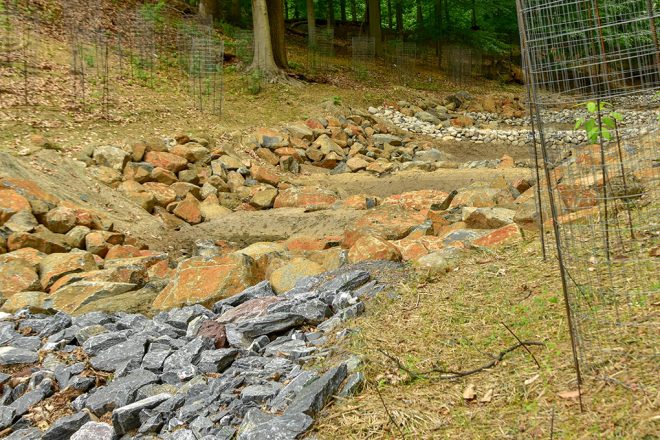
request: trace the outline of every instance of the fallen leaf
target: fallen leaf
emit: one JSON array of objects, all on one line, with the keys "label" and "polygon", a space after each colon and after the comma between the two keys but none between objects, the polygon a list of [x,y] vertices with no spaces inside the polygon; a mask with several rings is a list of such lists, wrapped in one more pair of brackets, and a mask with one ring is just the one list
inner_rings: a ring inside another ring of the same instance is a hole
[{"label": "fallen leaf", "polygon": [[576,399],[580,396],[580,392],[577,390],[574,391],[566,391],[560,392],[559,391],[558,396],[563,399]]},{"label": "fallen leaf", "polygon": [[536,375],[524,381],[525,386],[526,385],[529,385],[535,382],[540,376],[541,375],[537,374]]},{"label": "fallen leaf", "polygon": [[466,400],[473,400],[476,398],[476,394],[475,385],[473,384],[469,384],[465,389],[463,392],[463,398]]},{"label": "fallen leaf", "polygon": [[491,402],[494,390],[491,387],[491,390],[490,388],[480,400],[479,398],[479,402],[484,403],[486,403]]}]

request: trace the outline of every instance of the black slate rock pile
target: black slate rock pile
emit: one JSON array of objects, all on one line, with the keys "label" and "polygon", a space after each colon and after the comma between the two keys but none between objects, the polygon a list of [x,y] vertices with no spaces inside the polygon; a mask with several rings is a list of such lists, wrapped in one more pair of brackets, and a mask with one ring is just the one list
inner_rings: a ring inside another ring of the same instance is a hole
[{"label": "black slate rock pile", "polygon": [[[91,312],[80,316],[70,316],[61,312],[23,310],[15,314],[0,314],[0,372],[0,406],[0,430],[12,440],[50,439],[95,440],[137,439],[198,440],[202,439],[279,440],[300,438],[314,424],[314,418],[334,395],[346,396],[358,391],[365,377],[355,370],[355,362],[341,363],[324,372],[304,368],[305,364],[330,355],[333,349],[326,344],[329,335],[349,333],[338,329],[343,322],[364,312],[364,300],[377,294],[385,287],[363,270],[350,269],[333,275],[330,279],[323,275],[303,279],[289,292],[276,297],[267,280],[215,305],[212,310],[196,305],[159,313],[151,319],[139,314]],[[57,402],[64,401],[68,409],[55,419],[42,416]]]}]

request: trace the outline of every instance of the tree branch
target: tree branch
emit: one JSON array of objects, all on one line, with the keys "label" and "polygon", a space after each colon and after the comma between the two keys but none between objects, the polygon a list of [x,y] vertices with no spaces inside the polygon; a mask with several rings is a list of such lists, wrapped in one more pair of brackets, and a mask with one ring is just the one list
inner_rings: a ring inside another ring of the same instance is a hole
[{"label": "tree branch", "polygon": [[391,360],[400,370],[404,371],[414,378],[423,379],[429,379],[428,375],[438,374],[437,380],[449,380],[473,375],[493,367],[503,360],[506,355],[521,347],[534,346],[545,346],[543,342],[529,341],[521,341],[521,342],[505,349],[492,358],[494,359],[483,365],[473,369],[461,371],[440,369],[436,368],[420,372],[411,370],[403,365],[398,358],[381,349],[376,349],[382,354]]}]

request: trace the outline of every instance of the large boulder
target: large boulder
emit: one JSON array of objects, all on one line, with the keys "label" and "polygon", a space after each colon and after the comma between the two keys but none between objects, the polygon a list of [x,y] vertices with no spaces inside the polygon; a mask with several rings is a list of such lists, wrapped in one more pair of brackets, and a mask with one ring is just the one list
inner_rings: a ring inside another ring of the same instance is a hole
[{"label": "large boulder", "polygon": [[295,258],[286,264],[273,271],[270,277],[271,284],[276,293],[283,293],[293,288],[298,280],[324,272],[323,266],[309,260],[302,258]]},{"label": "large boulder", "polygon": [[68,274],[91,271],[97,269],[97,264],[92,254],[88,252],[72,252],[70,253],[54,253],[49,255],[42,260],[39,265],[40,281],[44,290],[48,290],[55,281]]},{"label": "large boulder", "polygon": [[344,239],[342,243],[343,247],[350,248],[360,237],[369,236],[378,236],[388,240],[398,240],[403,238],[409,234],[414,228],[426,221],[425,214],[412,210],[408,210],[398,204],[380,206],[373,210],[368,211],[352,225],[346,229]]},{"label": "large boulder", "polygon": [[107,298],[116,296],[134,289],[135,284],[125,283],[90,281],[78,281],[67,285],[54,292],[45,302],[46,306],[69,313],[79,313],[79,309],[100,300]]},{"label": "large boulder", "polygon": [[172,280],[166,288],[162,290],[153,303],[154,309],[166,309],[199,303],[207,305],[240,292],[258,281],[256,275],[256,266],[253,259],[245,255],[239,254],[226,255],[212,258],[194,257],[186,260],[179,264]]},{"label": "large boulder", "polygon": [[3,225],[7,221],[15,214],[20,211],[30,211],[31,209],[29,201],[24,197],[15,191],[0,188],[0,225]]},{"label": "large boulder", "polygon": [[338,199],[337,195],[332,191],[320,188],[312,187],[293,187],[280,191],[274,202],[274,208],[284,208],[289,207],[294,208],[317,209],[330,208]]},{"label": "large boulder", "polygon": [[93,158],[99,166],[107,167],[121,172],[129,160],[130,154],[117,147],[109,146],[101,146],[94,149]]},{"label": "large boulder", "polygon": [[402,257],[400,252],[397,247],[385,240],[379,237],[370,236],[366,236],[357,240],[350,249],[348,254],[348,258],[351,263],[355,263],[363,261],[378,260],[400,261]]},{"label": "large boulder", "polygon": [[469,228],[480,229],[495,229],[512,223],[516,212],[512,210],[504,208],[492,207],[494,208],[463,208],[463,220]]},{"label": "large boulder", "polygon": [[37,273],[33,266],[28,262],[24,260],[16,259],[4,263],[0,263],[0,297],[8,298],[17,293],[27,291],[41,290],[41,286]]},{"label": "large boulder", "polygon": [[187,160],[177,155],[165,152],[150,151],[146,153],[144,160],[155,167],[159,167],[174,173],[184,170],[187,166]]}]

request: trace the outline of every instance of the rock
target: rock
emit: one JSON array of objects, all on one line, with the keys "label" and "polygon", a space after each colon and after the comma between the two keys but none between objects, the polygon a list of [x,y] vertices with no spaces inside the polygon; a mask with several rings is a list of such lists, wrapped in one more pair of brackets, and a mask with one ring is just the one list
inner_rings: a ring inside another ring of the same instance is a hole
[{"label": "rock", "polygon": [[215,348],[218,349],[225,347],[227,343],[226,336],[225,326],[215,321],[211,320],[205,320],[200,326],[197,332],[197,336],[206,338],[211,339],[214,343]]},{"label": "rock", "polygon": [[176,174],[177,173],[187,168],[187,160],[181,157],[167,152],[150,151],[144,156],[144,161],[149,163],[155,167],[159,167]]},{"label": "rock", "polygon": [[241,392],[241,401],[248,403],[264,404],[277,395],[282,386],[276,382],[268,382],[264,384],[252,385],[246,386]]},{"label": "rock", "polygon": [[285,412],[285,415],[303,413],[313,417],[320,412],[320,411],[330,399],[337,391],[347,375],[347,368],[344,363],[339,366],[331,369],[316,380],[305,386],[291,403]]},{"label": "rock", "polygon": [[364,170],[368,167],[369,163],[365,160],[359,157],[351,157],[351,158],[347,160],[346,164],[349,169],[353,172],[358,172],[356,171]]},{"label": "rock", "polygon": [[252,408],[247,412],[239,429],[237,440],[294,440],[300,438],[312,425],[314,421],[311,417],[301,413],[277,416],[266,414],[256,408]]},{"label": "rock", "polygon": [[431,149],[417,152],[415,154],[416,159],[420,161],[429,162],[447,161],[451,158],[449,155],[434,148]]},{"label": "rock", "polygon": [[402,139],[396,136],[387,134],[374,134],[372,137],[373,144],[377,146],[382,146],[385,144],[389,144],[393,146],[402,146]]},{"label": "rock", "polygon": [[25,364],[31,364],[37,362],[38,358],[38,353],[25,349],[16,347],[8,346],[0,347],[0,365],[4,366],[8,365]]},{"label": "rock", "polygon": [[128,162],[123,171],[123,176],[124,180],[132,180],[141,183],[147,182],[152,179],[153,174],[155,169],[153,165],[145,162]]},{"label": "rock", "polygon": [[200,205],[200,210],[204,221],[209,221],[217,219],[222,218],[232,213],[232,210],[226,207],[219,204],[217,195],[211,195],[204,200]]},{"label": "rock", "polygon": [[293,288],[297,281],[302,278],[315,275],[324,272],[323,267],[318,264],[303,258],[295,258],[286,264],[273,271],[269,279],[276,293],[283,293]]},{"label": "rock", "polygon": [[105,386],[97,388],[95,392],[88,397],[85,406],[94,414],[99,417],[113,410],[127,405],[133,403],[136,393],[140,388],[158,381],[158,376],[148,370],[137,369],[126,376],[114,379]]},{"label": "rock", "polygon": [[41,290],[41,285],[37,273],[30,263],[24,260],[18,260],[9,261],[5,263],[0,263],[0,295],[6,299],[20,292]]},{"label": "rock", "polygon": [[494,248],[500,245],[518,240],[522,238],[521,229],[515,224],[510,224],[500,228],[484,236],[474,240],[473,244],[476,246],[482,246],[490,248]]},{"label": "rock", "polygon": [[495,229],[512,223],[516,212],[509,209],[493,207],[495,208],[464,208],[463,215],[463,220],[468,227],[476,229]]},{"label": "rock", "polygon": [[224,312],[221,316],[217,318],[217,321],[221,323],[234,323],[266,315],[269,306],[283,300],[279,297],[275,296],[265,296],[251,299],[239,305]]},{"label": "rock", "polygon": [[101,146],[94,149],[93,158],[98,165],[110,168],[121,172],[128,161],[130,157],[129,153],[126,152],[119,148],[110,146]]},{"label": "rock", "polygon": [[95,179],[111,187],[116,187],[121,182],[122,178],[122,174],[117,170],[111,168],[100,166],[101,167],[92,166],[88,168],[89,174]]},{"label": "rock", "polygon": [[347,398],[356,394],[360,391],[365,382],[365,375],[361,372],[355,372],[348,377],[340,393],[339,392],[339,397]]},{"label": "rock", "polygon": [[289,145],[289,137],[275,130],[263,128],[261,128],[256,131],[255,135],[258,143],[263,147],[271,149],[277,149],[275,148],[285,147]]},{"label": "rock", "polygon": [[397,247],[385,240],[379,237],[370,236],[366,236],[357,240],[350,249],[348,255],[349,261],[353,263],[370,260],[379,260],[400,261],[402,257],[400,252]]},{"label": "rock", "polygon": [[471,117],[464,115],[462,115],[457,117],[450,120],[452,126],[463,128],[471,127],[474,125],[474,121]]},{"label": "rock", "polygon": [[48,254],[58,252],[67,252],[72,248],[66,236],[49,232],[40,231],[40,232],[31,233],[19,232],[10,234],[7,240],[7,246],[8,250],[13,251],[25,248],[32,248],[43,253]]},{"label": "rock", "polygon": [[15,191],[3,188],[0,188],[0,225],[4,224],[15,214],[20,211],[31,211],[30,201]]},{"label": "rock", "polygon": [[112,422],[114,430],[117,435],[122,435],[139,427],[140,427],[140,418],[139,416],[141,411],[151,409],[157,406],[163,402],[171,398],[172,394],[162,393],[130,404],[113,410],[112,415]]},{"label": "rock", "polygon": [[286,127],[287,131],[293,136],[300,139],[311,141],[314,139],[314,133],[307,125],[299,123],[291,124]]},{"label": "rock", "polygon": [[379,236],[388,240],[397,240],[405,237],[416,227],[421,224],[426,220],[424,214],[409,210],[401,206],[395,205],[380,206],[373,210],[368,211],[351,226],[346,229],[344,239],[342,243],[343,247],[351,247],[360,237],[367,236]]},{"label": "rock", "polygon": [[370,275],[368,272],[361,270],[351,270],[353,271],[344,272],[332,278],[318,287],[318,290],[322,292],[344,292],[348,291],[351,292],[366,284],[370,279]]},{"label": "rock", "polygon": [[155,167],[151,173],[150,178],[157,182],[169,185],[176,183],[178,179],[175,173],[166,169],[159,167]]},{"label": "rock", "polygon": [[320,238],[317,238],[313,236],[294,236],[285,241],[285,245],[289,251],[315,251],[328,249],[331,247],[337,246],[341,241],[341,237],[337,236],[332,236]]},{"label": "rock", "polygon": [[245,337],[254,338],[258,336],[281,332],[303,324],[306,319],[301,315],[283,312],[281,313],[271,313],[258,317],[240,321],[236,326],[236,330]]},{"label": "rock", "polygon": [[[225,156],[220,156],[217,160],[212,162],[212,164],[219,164],[226,170],[232,171],[237,170],[243,166],[241,161],[237,158],[229,155],[223,155]],[[219,165],[215,165],[216,167]]]},{"label": "rock", "polygon": [[463,206],[479,208],[494,207],[497,203],[496,201],[501,194],[501,190],[492,188],[475,188],[477,189],[460,190],[452,201],[450,207],[454,207]]},{"label": "rock", "polygon": [[201,207],[199,201],[191,194],[187,194],[185,199],[177,205],[173,212],[177,216],[182,219],[191,224],[196,224],[202,222],[202,216]]},{"label": "rock", "polygon": [[508,155],[503,155],[499,162],[497,166],[498,169],[502,169],[513,168],[515,165],[514,161],[512,157]]},{"label": "rock", "polygon": [[74,252],[70,253],[54,253],[49,255],[42,260],[39,265],[40,279],[41,284],[44,290],[48,290],[52,286],[54,282],[66,275],[74,273],[93,271],[98,268],[95,260],[92,254],[88,252]]},{"label": "rock", "polygon": [[229,348],[227,349],[207,350],[202,352],[198,365],[200,372],[207,373],[221,373],[229,367],[237,356],[239,352],[235,349]]},{"label": "rock", "polygon": [[114,440],[115,436],[113,428],[109,425],[105,423],[95,422],[88,422],[75,433],[71,436],[70,440]]},{"label": "rock", "polygon": [[75,413],[69,416],[62,417],[56,420],[43,435],[42,440],[67,440],[83,426],[90,421],[90,416],[87,412],[83,411],[81,412]]},{"label": "rock", "polygon": [[[15,313],[22,309],[29,309],[35,311],[44,311],[45,293],[36,291],[24,291],[12,295],[3,303],[1,310],[10,313]],[[1,275],[0,276],[0,286],[2,282]],[[0,294],[2,294],[1,289]]]},{"label": "rock", "polygon": [[236,307],[252,299],[266,297],[272,297],[276,295],[272,288],[271,284],[267,281],[263,281],[261,282],[242,291],[242,292],[220,301],[214,304],[213,309],[214,313],[220,313],[224,306]]},{"label": "rock", "polygon": [[274,153],[269,149],[265,148],[260,148],[256,150],[256,154],[262,159],[268,163],[273,166],[275,166],[279,163],[280,157]]},{"label": "rock", "polygon": [[[17,212],[13,215],[5,222],[4,227],[7,230],[11,232],[31,232],[35,230],[39,224],[37,220],[34,216],[30,210],[22,210]],[[0,197],[2,194],[0,191]]]},{"label": "rock", "polygon": [[280,169],[285,172],[289,172],[297,175],[300,171],[300,165],[298,161],[294,157],[290,156],[281,157],[279,161]]},{"label": "rock", "polygon": [[138,366],[142,361],[145,351],[146,340],[139,337],[135,337],[117,344],[100,352],[90,360],[90,364],[97,370],[113,372],[121,368],[125,367],[128,362],[135,362]]},{"label": "rock", "polygon": [[255,267],[254,260],[244,255],[236,254],[208,259],[197,257],[191,258],[181,263],[177,268],[172,280],[164,290],[154,300],[153,307],[160,310],[196,303],[211,304],[219,300],[235,294],[256,283]]},{"label": "rock", "polygon": [[280,183],[280,179],[278,175],[274,172],[264,167],[253,165],[250,171],[251,177],[259,182],[268,184],[276,187]]},{"label": "rock", "polygon": [[439,118],[430,113],[425,111],[423,111],[415,113],[415,117],[421,121],[435,125],[439,124],[440,122]]},{"label": "rock", "polygon": [[250,201],[251,205],[259,209],[267,209],[272,208],[275,200],[278,194],[278,190],[275,188],[262,188],[255,192]]},{"label": "rock", "polygon": [[92,281],[80,281],[65,286],[59,289],[50,297],[45,301],[45,305],[69,313],[75,313],[85,306],[92,304],[97,301],[116,296],[134,289],[137,285],[128,283],[123,283]]},{"label": "rock", "polygon": [[461,255],[460,249],[447,248],[439,251],[432,252],[415,260],[415,266],[425,270],[433,274],[441,274],[449,271],[456,267]]},{"label": "rock", "polygon": [[280,191],[274,203],[274,208],[282,208],[289,207],[311,209],[326,209],[331,207],[338,199],[336,195],[331,191],[324,189],[312,187],[294,187]]},{"label": "rock", "polygon": [[145,192],[149,193],[153,196],[156,205],[163,207],[167,207],[167,205],[175,201],[177,197],[176,192],[167,185],[162,183],[154,182],[147,182],[143,184]]}]

